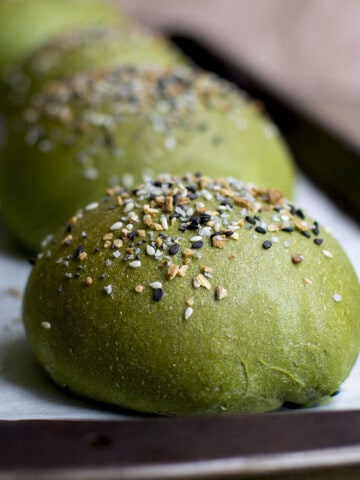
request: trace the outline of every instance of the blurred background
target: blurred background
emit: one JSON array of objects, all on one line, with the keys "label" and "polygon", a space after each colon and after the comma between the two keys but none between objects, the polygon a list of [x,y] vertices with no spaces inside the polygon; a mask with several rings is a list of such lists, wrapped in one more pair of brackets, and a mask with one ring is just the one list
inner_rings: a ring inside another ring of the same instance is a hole
[{"label": "blurred background", "polygon": [[186,33],[200,39],[230,57],[234,63],[240,64],[258,74],[273,86],[290,95],[335,129],[360,148],[360,31],[358,27],[360,19],[360,2],[356,0],[176,0],[117,0],[124,9],[150,27],[166,31]]}]

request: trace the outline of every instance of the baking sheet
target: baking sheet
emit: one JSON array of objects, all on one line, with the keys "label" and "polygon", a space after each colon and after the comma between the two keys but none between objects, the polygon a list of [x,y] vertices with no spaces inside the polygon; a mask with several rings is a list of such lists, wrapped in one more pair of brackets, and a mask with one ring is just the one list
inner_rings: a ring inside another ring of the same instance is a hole
[{"label": "baking sheet", "polygon": [[[26,258],[21,256],[15,249],[7,235],[5,227],[0,223],[0,420],[41,419],[129,419],[143,418],[140,415],[132,415],[127,412],[100,405],[76,398],[57,388],[48,378],[36,362],[27,344],[21,319],[21,306],[22,296],[31,267]],[[317,219],[322,226],[327,226],[343,247],[353,264],[360,279],[360,226],[347,216],[303,175],[298,175],[295,202]],[[360,409],[360,357],[350,375],[341,387],[339,394],[332,398],[328,404],[315,408],[323,410]]]}]

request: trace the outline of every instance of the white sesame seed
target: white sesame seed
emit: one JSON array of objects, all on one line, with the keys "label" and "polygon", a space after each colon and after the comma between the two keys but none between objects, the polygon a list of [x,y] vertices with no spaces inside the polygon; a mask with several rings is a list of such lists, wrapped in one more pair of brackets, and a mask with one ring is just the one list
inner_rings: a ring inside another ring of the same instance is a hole
[{"label": "white sesame seed", "polygon": [[112,255],[113,255],[113,257],[117,259],[118,258],[122,255],[121,254],[118,250],[116,251],[114,251]]},{"label": "white sesame seed", "polygon": [[161,250],[157,249],[155,253],[155,258],[159,260],[162,256],[163,254],[163,252]]},{"label": "white sesame seed", "polygon": [[119,221],[119,222],[114,223],[110,228],[110,230],[117,230],[122,228],[123,224],[123,223]]},{"label": "white sesame seed", "polygon": [[104,292],[105,290],[106,294],[111,295],[112,291],[112,285],[110,285],[112,284],[108,285],[104,287]]},{"label": "white sesame seed", "polygon": [[122,183],[123,183],[125,187],[130,188],[134,183],[134,176],[131,174],[124,174],[122,179]]},{"label": "white sesame seed", "polygon": [[192,316],[193,312],[193,308],[189,306],[189,307],[186,308],[185,313],[185,320],[187,320]]},{"label": "white sesame seed", "polygon": [[284,241],[283,244],[284,247],[286,248],[290,247],[291,243],[290,241]]},{"label": "white sesame seed", "polygon": [[339,294],[335,293],[332,298],[334,298],[332,299],[336,302],[340,302],[342,300],[342,296]]},{"label": "white sesame seed", "polygon": [[323,255],[328,258],[333,258],[332,252],[331,254],[329,251],[328,251],[324,249],[325,250],[322,250]]},{"label": "white sesame seed", "polygon": [[83,176],[89,180],[93,180],[99,177],[99,172],[97,168],[91,166],[86,168],[83,171]]},{"label": "white sesame seed", "polygon": [[277,127],[273,124],[272,124],[268,123],[270,124],[265,125],[264,129],[264,133],[268,138],[272,138],[277,136],[278,135],[278,131]]},{"label": "white sesame seed", "polygon": [[164,230],[168,230],[168,223],[166,218],[165,215],[163,215],[160,217],[160,221],[162,226]]},{"label": "white sesame seed", "polygon": [[194,236],[190,238],[190,242],[194,243],[193,242],[201,241],[203,240],[201,236],[197,235],[199,236]]},{"label": "white sesame seed", "polygon": [[124,212],[127,213],[131,211],[134,207],[134,203],[132,202],[130,202],[126,204],[124,208]]},{"label": "white sesame seed", "polygon": [[270,238],[273,243],[278,243],[279,241],[279,237],[275,236],[271,236],[271,238]]},{"label": "white sesame seed", "polygon": [[53,238],[53,235],[51,234],[45,237],[41,243],[41,247],[46,247]]},{"label": "white sesame seed", "polygon": [[209,191],[205,190],[204,190],[201,192],[204,198],[209,201],[210,200],[212,199],[212,195]]},{"label": "white sesame seed", "polygon": [[91,203],[85,207],[85,210],[89,211],[92,210],[96,209],[99,205],[98,202],[94,202],[92,203]]},{"label": "white sesame seed", "polygon": [[131,262],[130,261],[129,266],[132,268],[137,268],[141,267],[141,261],[137,260],[135,260]]},{"label": "white sesame seed", "polygon": [[168,150],[174,150],[176,148],[177,144],[177,143],[176,139],[172,137],[169,137],[165,139],[164,143],[164,147]]},{"label": "white sesame seed", "polygon": [[152,281],[149,285],[151,288],[156,289],[162,288],[162,283],[157,281],[153,282]]},{"label": "white sesame seed", "polygon": [[180,215],[182,216],[180,217],[186,217],[186,213],[185,212],[181,207],[177,206],[175,208],[175,212],[179,214]]},{"label": "white sesame seed", "polygon": [[210,237],[212,233],[212,231],[211,227],[207,227],[209,226],[201,228],[200,232],[199,230],[200,235],[206,237]]},{"label": "white sesame seed", "polygon": [[193,280],[193,287],[196,288],[200,288],[200,284],[195,277]]},{"label": "white sesame seed", "polygon": [[146,248],[146,252],[148,256],[152,256],[155,255],[156,250],[155,249],[155,248],[150,245],[147,245]]},{"label": "white sesame seed", "polygon": [[44,327],[42,328],[49,329],[51,328],[51,324],[49,322],[45,321],[40,324]]}]

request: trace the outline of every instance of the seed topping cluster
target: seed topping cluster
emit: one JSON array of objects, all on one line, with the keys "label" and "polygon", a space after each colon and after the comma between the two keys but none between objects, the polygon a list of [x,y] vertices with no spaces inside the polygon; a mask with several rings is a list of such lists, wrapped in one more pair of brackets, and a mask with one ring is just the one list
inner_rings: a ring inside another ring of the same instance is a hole
[{"label": "seed topping cluster", "polygon": [[[213,265],[207,262],[207,253],[211,248],[224,255],[224,259],[234,260],[237,255],[227,254],[229,242],[237,242],[246,236],[248,241],[255,241],[262,255],[278,255],[278,250],[283,248],[289,250],[288,259],[290,268],[301,269],[308,259],[300,252],[292,253],[290,247],[299,235],[304,237],[324,262],[332,261],[333,256],[331,252],[318,247],[323,244],[319,223],[308,219],[303,212],[292,205],[278,191],[260,188],[230,179],[214,179],[198,174],[175,178],[169,175],[163,175],[156,180],[144,183],[131,190],[121,187],[111,188],[102,202],[91,204],[70,219],[61,238],[57,242],[50,237],[44,241],[44,250],[39,256],[52,257],[51,245],[59,243],[62,255],[55,261],[64,267],[64,278],[68,281],[80,280],[85,288],[100,288],[105,296],[112,298],[116,295],[116,286],[107,279],[114,268],[128,269],[129,295],[139,295],[150,294],[149,301],[164,302],[170,283],[178,281],[187,281],[190,289],[206,292],[220,305],[231,297],[233,292],[227,290],[225,277],[220,283]],[[87,222],[85,239],[83,222],[89,217],[99,215],[99,209],[102,217],[110,219],[107,228],[99,232],[95,222],[93,231]],[[147,282],[141,281],[135,271],[142,272],[150,260],[156,262],[159,273]],[[96,276],[87,266],[92,257],[101,255],[104,272]],[[184,303],[183,319],[188,320],[196,313],[196,303],[191,296]],[[312,279],[304,276],[301,285],[309,289],[313,283]],[[96,237],[96,248],[87,248],[88,239]],[[332,297],[332,301],[338,303],[343,299],[337,291]],[[60,285],[57,291],[62,292],[64,285]],[[314,243],[311,239],[320,240]]]}]

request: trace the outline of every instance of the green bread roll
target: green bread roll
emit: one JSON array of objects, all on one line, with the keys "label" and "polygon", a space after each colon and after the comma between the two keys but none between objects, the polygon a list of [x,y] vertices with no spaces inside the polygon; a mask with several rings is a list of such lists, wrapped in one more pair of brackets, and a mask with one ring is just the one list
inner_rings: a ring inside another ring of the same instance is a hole
[{"label": "green bread roll", "polygon": [[[232,85],[212,75],[178,67],[171,70],[126,68],[122,67],[107,73],[82,73],[71,79],[53,84],[35,96],[24,110],[21,119],[15,118],[10,121],[4,147],[0,153],[0,193],[4,219],[22,244],[29,249],[36,250],[41,240],[60,225],[79,207],[100,197],[109,186],[122,182],[127,185],[141,182],[145,176],[168,172],[180,175],[184,172],[205,171],[214,176],[237,176],[259,184],[279,188],[289,197],[292,192],[294,172],[290,155],[276,127],[259,110],[258,105],[250,101]],[[24,203],[31,199],[31,210],[24,209]]]},{"label": "green bread roll", "polygon": [[28,55],[23,62],[16,63],[3,77],[4,96],[7,101],[6,111],[10,115],[15,108],[15,114],[18,107],[28,102],[31,97],[52,81],[71,76],[82,71],[108,68],[117,64],[147,66],[160,66],[165,67],[178,64],[184,64],[185,60],[178,51],[162,38],[156,35],[147,33],[138,26],[129,21],[118,25],[109,26],[109,25],[75,30],[52,39]]},{"label": "green bread roll", "polygon": [[34,49],[53,36],[74,28],[125,21],[121,12],[112,3],[102,0],[1,0],[0,5],[0,72],[8,65],[15,64]]},{"label": "green bread roll", "polygon": [[279,408],[286,401],[305,406],[313,405],[335,392],[348,374],[358,354],[360,342],[360,325],[359,282],[344,252],[334,238],[323,227],[285,199],[279,191],[260,188],[234,180],[216,180],[206,177],[188,175],[180,179],[165,175],[156,181],[143,184],[131,190],[116,187],[101,201],[90,204],[75,215],[55,235],[48,238],[38,256],[24,295],[23,317],[28,339],[39,361],[57,384],[81,396],[140,411],[171,415],[260,412]]}]

